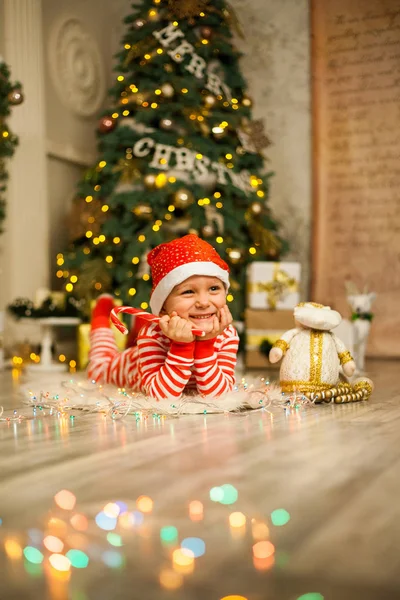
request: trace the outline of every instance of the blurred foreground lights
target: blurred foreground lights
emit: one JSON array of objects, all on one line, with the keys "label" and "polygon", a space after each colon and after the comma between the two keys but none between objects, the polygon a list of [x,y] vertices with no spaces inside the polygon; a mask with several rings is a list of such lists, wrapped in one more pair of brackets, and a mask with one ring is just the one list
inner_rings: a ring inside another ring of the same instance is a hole
[{"label": "blurred foreground lights", "polygon": [[311,592],[300,596],[295,600],[324,600],[324,596],[321,594],[317,592]]},{"label": "blurred foreground lights", "polygon": [[174,570],[179,573],[187,575],[192,573],[194,570],[194,555],[192,551],[185,549],[181,548],[174,551],[172,555],[172,565]]},{"label": "blurred foreground lights", "polygon": [[265,522],[253,520],[252,518],[252,535],[254,540],[258,541],[267,539],[269,536],[269,529]]},{"label": "blurred foreground lights", "polygon": [[124,566],[124,558],[120,552],[114,550],[110,550],[102,553],[101,558],[104,564],[111,568],[120,568]]},{"label": "blurred foreground lights", "polygon": [[136,503],[137,507],[141,512],[146,513],[151,513],[153,509],[153,501],[150,497],[146,496],[141,496],[137,499]]},{"label": "blurred foreground lights", "polygon": [[41,564],[44,558],[43,554],[36,548],[30,546],[26,546],[28,547],[25,547],[23,552],[25,559],[34,564]]},{"label": "blurred foreground lights", "polygon": [[103,511],[96,515],[95,519],[97,526],[101,529],[108,531],[115,529],[117,523],[117,519],[115,517],[111,517],[107,516]]},{"label": "blurred foreground lights", "polygon": [[267,558],[257,558],[253,556],[253,564],[256,569],[260,571],[265,571],[270,569],[275,563],[274,555]]},{"label": "blurred foreground lights", "polygon": [[120,514],[118,521],[119,526],[124,529],[129,529],[133,527],[135,523],[135,518],[133,514],[131,513],[125,513],[121,515]]},{"label": "blurred foreground lights", "polygon": [[67,524],[62,520],[58,518],[52,517],[51,517],[48,522],[48,529],[51,534],[54,535],[58,537],[62,537],[67,534]]},{"label": "blurred foreground lights", "polygon": [[189,505],[189,516],[192,521],[200,521],[203,519],[204,513],[204,509],[203,504],[199,501],[192,501]]},{"label": "blurred foreground lights", "polygon": [[54,496],[54,500],[57,505],[61,508],[65,510],[72,510],[76,503],[76,499],[75,495],[71,492],[67,490],[62,490]]},{"label": "blurred foreground lights", "polygon": [[221,487],[213,487],[210,491],[209,496],[210,494],[210,499],[215,502],[221,502],[221,501],[223,498],[224,493]]},{"label": "blurred foreground lights", "polygon": [[243,513],[239,512],[234,512],[229,515],[229,523],[232,528],[238,528],[243,527],[246,523],[246,517]]},{"label": "blurred foreground lights", "polygon": [[228,595],[230,596],[226,596],[222,598],[220,599],[222,600],[249,600],[245,597],[240,595]]},{"label": "blurred foreground lights", "polygon": [[53,554],[49,557],[49,561],[52,567],[58,571],[65,572],[70,570],[71,566],[71,561],[65,556],[61,554]]},{"label": "blurred foreground lights", "polygon": [[88,521],[85,515],[81,514],[77,514],[73,515],[70,520],[70,522],[74,529],[78,531],[86,531],[88,527]]},{"label": "blurred foreground lights", "polygon": [[64,547],[64,543],[58,538],[54,536],[50,535],[49,535],[44,538],[43,543],[47,550],[54,553],[61,553]]},{"label": "blurred foreground lights", "polygon": [[79,550],[75,549],[71,549],[67,552],[66,557],[74,568],[87,568],[89,561],[89,557],[83,552]]},{"label": "blurred foreground lights", "polygon": [[192,537],[186,538],[181,542],[181,549],[190,551],[193,555],[195,559],[205,554],[206,548],[205,542],[201,538]]},{"label": "blurred foreground lights", "polygon": [[178,531],[176,527],[172,526],[166,526],[160,529],[160,537],[162,541],[168,544],[171,543],[176,543],[178,539]]},{"label": "blurred foreground lights", "polygon": [[183,582],[183,576],[175,571],[171,569],[164,569],[160,572],[159,579],[160,585],[164,588],[169,590],[173,590],[177,589],[182,586]]},{"label": "blurred foreground lights", "polygon": [[290,518],[290,514],[284,509],[275,509],[271,514],[271,520],[274,526],[283,526],[287,524],[289,522]]},{"label": "blurred foreground lights", "polygon": [[107,535],[107,541],[113,546],[117,547],[121,547],[123,544],[121,536],[115,533],[109,532]]},{"label": "blurred foreground lights", "polygon": [[275,550],[275,548],[273,544],[269,541],[261,541],[254,544],[253,549],[253,556],[256,558],[260,559],[264,559],[268,558],[274,554]]},{"label": "blurred foreground lights", "polygon": [[120,507],[115,503],[109,503],[103,508],[103,512],[107,517],[116,518],[119,516],[120,512]]},{"label": "blurred foreground lights", "polygon": [[10,559],[19,559],[21,558],[23,553],[21,545],[16,540],[12,539],[6,539],[4,543],[4,548],[7,555]]}]

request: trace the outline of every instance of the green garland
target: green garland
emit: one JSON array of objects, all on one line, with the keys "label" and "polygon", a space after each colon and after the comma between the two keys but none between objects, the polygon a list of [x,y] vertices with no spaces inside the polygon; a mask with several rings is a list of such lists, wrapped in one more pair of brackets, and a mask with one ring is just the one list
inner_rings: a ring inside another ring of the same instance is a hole
[{"label": "green garland", "polygon": [[10,106],[22,103],[21,85],[17,82],[13,84],[10,81],[10,70],[0,56],[0,234],[3,231],[2,224],[5,218],[5,194],[7,186],[8,174],[6,168],[6,159],[12,157],[18,142],[18,137],[11,132],[6,123],[6,119],[10,114]]}]

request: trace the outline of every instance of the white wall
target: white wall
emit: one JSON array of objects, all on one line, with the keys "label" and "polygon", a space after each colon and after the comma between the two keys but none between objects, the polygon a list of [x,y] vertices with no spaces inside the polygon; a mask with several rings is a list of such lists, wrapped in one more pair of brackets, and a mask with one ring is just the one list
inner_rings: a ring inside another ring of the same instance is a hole
[{"label": "white wall", "polygon": [[247,80],[254,103],[254,118],[264,118],[266,130],[273,143],[265,152],[270,160],[269,166],[276,174],[271,181],[270,203],[274,213],[282,223],[284,233],[291,245],[291,251],[287,258],[300,261],[302,265],[302,298],[308,300],[310,272],[311,194],[311,114],[309,0],[231,0],[240,20],[245,36],[245,40],[237,39],[237,45],[245,55],[242,60],[242,72]]}]

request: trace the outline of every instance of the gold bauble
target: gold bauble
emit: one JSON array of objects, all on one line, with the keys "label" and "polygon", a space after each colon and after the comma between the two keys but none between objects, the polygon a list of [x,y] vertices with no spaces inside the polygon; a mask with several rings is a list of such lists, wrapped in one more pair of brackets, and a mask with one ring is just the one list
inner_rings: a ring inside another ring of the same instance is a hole
[{"label": "gold bauble", "polygon": [[257,201],[251,204],[250,207],[251,212],[255,215],[258,215],[262,213],[263,209],[264,208],[262,203]]},{"label": "gold bauble", "polygon": [[174,96],[175,91],[173,87],[170,83],[166,82],[160,86],[161,92],[162,90],[162,95],[167,98],[170,98]]},{"label": "gold bauble", "polygon": [[244,253],[242,249],[238,248],[228,248],[226,252],[230,263],[234,265],[240,263],[243,259],[243,257]]},{"label": "gold bauble", "polygon": [[150,220],[152,217],[152,208],[149,204],[143,203],[136,205],[132,210],[132,211],[135,215],[137,217],[142,220]]},{"label": "gold bauble", "polygon": [[148,13],[148,20],[152,22],[156,22],[159,21],[160,17],[160,16],[159,12],[155,9],[151,9]]},{"label": "gold bauble", "polygon": [[216,104],[216,100],[217,101],[215,96],[211,94],[206,94],[208,95],[204,96],[204,103],[207,108],[211,108]]},{"label": "gold bauble", "polygon": [[176,191],[173,195],[173,202],[176,207],[181,209],[185,209],[189,206],[194,202],[194,197],[191,191],[185,188],[181,188]]},{"label": "gold bauble", "polygon": [[24,99],[24,97],[20,89],[16,89],[11,91],[8,95],[8,99],[11,105],[18,105],[22,103]]},{"label": "gold bauble", "polygon": [[242,101],[241,101],[243,106],[247,107],[251,107],[253,103],[251,98],[247,96],[243,96]]},{"label": "gold bauble", "polygon": [[148,189],[152,189],[155,187],[156,183],[156,175],[151,173],[144,176],[143,180],[145,185]]}]

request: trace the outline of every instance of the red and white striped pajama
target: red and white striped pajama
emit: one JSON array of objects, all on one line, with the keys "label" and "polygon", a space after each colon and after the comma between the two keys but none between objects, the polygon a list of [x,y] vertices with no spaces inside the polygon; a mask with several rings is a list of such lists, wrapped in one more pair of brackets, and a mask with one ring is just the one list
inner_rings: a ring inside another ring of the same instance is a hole
[{"label": "red and white striped pajama", "polygon": [[214,339],[204,341],[198,340],[188,343],[173,342],[163,334],[158,324],[151,323],[144,326],[139,333],[136,346],[121,352],[117,349],[112,331],[105,327],[94,329],[91,334],[90,362],[88,368],[89,378],[99,383],[110,383],[144,393],[155,399],[159,399],[171,397],[178,398],[184,393],[197,393],[206,397],[215,397],[232,390],[235,383],[234,372],[239,340],[237,333],[233,326],[228,327]]}]

